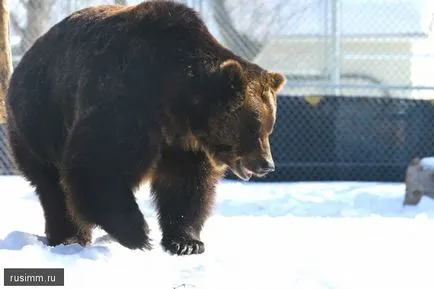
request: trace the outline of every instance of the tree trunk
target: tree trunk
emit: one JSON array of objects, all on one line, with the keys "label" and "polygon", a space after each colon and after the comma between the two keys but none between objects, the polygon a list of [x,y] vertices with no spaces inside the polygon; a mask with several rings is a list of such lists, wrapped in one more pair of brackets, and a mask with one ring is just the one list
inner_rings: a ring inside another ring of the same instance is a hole
[{"label": "tree trunk", "polygon": [[40,37],[45,31],[48,28],[51,10],[55,0],[38,0],[36,1],[27,1],[25,5],[26,12],[27,16],[27,22],[28,24],[25,29],[22,29],[21,41],[20,46],[20,53],[21,55],[27,51],[34,43],[38,37]]},{"label": "tree trunk", "polygon": [[12,72],[12,63],[11,56],[9,24],[9,19],[8,0],[0,0],[0,123],[6,123],[5,98],[6,92],[8,87],[8,83]]},{"label": "tree trunk", "polygon": [[211,0],[211,8],[213,11],[213,15],[223,39],[223,42],[233,51],[237,54],[249,60],[253,60],[256,55],[260,52],[261,48],[261,44],[255,42],[247,36],[239,32],[235,27],[229,15],[230,15],[225,5],[225,0]]},{"label": "tree trunk", "polygon": [[414,206],[418,204],[423,196],[425,196],[431,199],[434,199],[434,157],[430,156],[431,157],[418,158],[414,158],[411,162],[407,168],[406,172],[405,181],[405,195],[403,205],[406,206]]}]

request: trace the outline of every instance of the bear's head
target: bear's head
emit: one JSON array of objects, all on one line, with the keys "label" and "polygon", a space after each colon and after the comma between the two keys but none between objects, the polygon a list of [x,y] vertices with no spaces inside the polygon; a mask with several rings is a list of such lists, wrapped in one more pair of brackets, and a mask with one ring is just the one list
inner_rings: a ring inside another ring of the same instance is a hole
[{"label": "bear's head", "polygon": [[213,160],[217,163],[230,168],[233,173],[242,180],[248,180],[253,176],[262,177],[274,170],[275,166],[270,147],[269,138],[275,125],[277,104],[276,96],[286,82],[285,76],[276,72],[269,72],[253,64],[242,64],[234,60],[228,60],[220,64],[216,91],[212,92],[216,96],[215,107],[210,110],[212,112],[209,117],[207,141],[207,149]]}]

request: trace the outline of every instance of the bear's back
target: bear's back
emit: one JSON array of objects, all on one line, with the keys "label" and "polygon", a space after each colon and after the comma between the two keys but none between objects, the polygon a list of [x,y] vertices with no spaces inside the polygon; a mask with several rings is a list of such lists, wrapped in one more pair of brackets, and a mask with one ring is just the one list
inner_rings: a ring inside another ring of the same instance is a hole
[{"label": "bear's back", "polygon": [[67,134],[78,117],[84,116],[94,109],[103,107],[111,111],[116,111],[121,108],[135,115],[146,115],[148,122],[161,116],[164,99],[170,98],[170,106],[165,109],[173,111],[184,110],[192,100],[189,91],[190,81],[203,79],[197,76],[204,62],[210,63],[223,57],[218,53],[230,53],[215,41],[195,11],[179,3],[163,1],[148,1],[132,6],[106,5],[87,8],[77,11],[56,24],[37,40],[21,59],[13,74],[8,95],[8,109],[11,115],[11,127],[22,134],[29,136],[35,131],[42,132],[47,142],[61,146]]},{"label": "bear's back", "polygon": [[54,94],[61,95],[76,94],[80,84],[85,87],[85,82],[97,82],[106,81],[101,74],[110,76],[112,82],[122,79],[125,85],[132,85],[136,80],[137,75],[142,74],[147,77],[163,78],[163,74],[171,74],[178,69],[183,69],[196,59],[203,59],[210,58],[210,62],[217,58],[214,54],[228,51],[219,45],[195,11],[182,4],[168,1],[146,1],[133,6],[103,5],[86,8],[75,12],[56,24],[40,37],[26,53],[16,68],[14,73],[20,80],[32,78],[36,75],[47,84],[51,86],[49,90]]}]

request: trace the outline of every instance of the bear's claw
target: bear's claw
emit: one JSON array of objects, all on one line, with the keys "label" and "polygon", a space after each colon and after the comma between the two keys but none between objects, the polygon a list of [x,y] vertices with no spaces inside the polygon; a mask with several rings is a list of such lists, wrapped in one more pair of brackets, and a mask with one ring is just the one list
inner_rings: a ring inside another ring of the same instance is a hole
[{"label": "bear's claw", "polygon": [[198,240],[192,239],[178,238],[180,239],[173,239],[169,241],[163,241],[162,244],[165,250],[169,251],[171,254],[178,255],[185,255],[202,254],[205,250],[205,248],[204,243]]},{"label": "bear's claw", "polygon": [[88,247],[91,243],[91,241],[84,238],[80,236],[74,236],[72,237],[67,239],[62,242],[63,246],[64,245],[78,244],[83,247]]}]

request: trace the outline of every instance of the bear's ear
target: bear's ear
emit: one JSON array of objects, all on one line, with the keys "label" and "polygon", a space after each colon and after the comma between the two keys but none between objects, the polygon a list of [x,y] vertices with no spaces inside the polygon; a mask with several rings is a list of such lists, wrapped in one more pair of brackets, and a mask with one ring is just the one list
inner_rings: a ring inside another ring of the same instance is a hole
[{"label": "bear's ear", "polygon": [[242,66],[237,61],[230,59],[225,61],[220,65],[220,70],[222,83],[224,83],[227,87],[231,89],[238,90],[242,89],[244,84],[244,75]]},{"label": "bear's ear", "polygon": [[226,105],[231,111],[235,110],[243,104],[245,97],[245,88],[247,83],[242,66],[237,61],[229,59],[223,62],[220,66],[220,84],[223,88],[222,95],[223,101],[225,101]]},{"label": "bear's ear", "polygon": [[280,73],[276,72],[270,72],[269,74],[270,78],[271,88],[274,92],[276,92],[280,91],[285,84],[286,83],[286,79],[284,75]]}]

